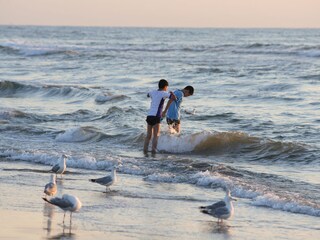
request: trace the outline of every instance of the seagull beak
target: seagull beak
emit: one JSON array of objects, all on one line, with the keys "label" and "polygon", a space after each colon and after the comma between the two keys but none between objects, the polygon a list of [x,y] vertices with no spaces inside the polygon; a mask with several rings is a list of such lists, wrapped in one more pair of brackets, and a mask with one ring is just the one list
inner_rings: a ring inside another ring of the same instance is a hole
[{"label": "seagull beak", "polygon": [[236,201],[237,201],[237,199],[233,197],[230,197],[231,200]]}]

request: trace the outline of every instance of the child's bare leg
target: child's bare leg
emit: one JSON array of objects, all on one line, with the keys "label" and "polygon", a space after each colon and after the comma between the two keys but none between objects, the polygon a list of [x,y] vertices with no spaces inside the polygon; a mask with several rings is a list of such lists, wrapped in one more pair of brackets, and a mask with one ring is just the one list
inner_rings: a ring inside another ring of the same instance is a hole
[{"label": "child's bare leg", "polygon": [[153,128],[153,137],[152,148],[152,152],[154,153],[156,152],[158,140],[160,132],[160,124],[156,124]]},{"label": "child's bare leg", "polygon": [[176,123],[175,125],[174,123],[174,128],[177,133],[181,132],[180,131],[180,124]]},{"label": "child's bare leg", "polygon": [[151,140],[153,127],[152,126],[148,124],[147,127],[147,135],[145,139],[144,146],[144,152],[147,152],[148,150],[148,148],[150,140]]}]

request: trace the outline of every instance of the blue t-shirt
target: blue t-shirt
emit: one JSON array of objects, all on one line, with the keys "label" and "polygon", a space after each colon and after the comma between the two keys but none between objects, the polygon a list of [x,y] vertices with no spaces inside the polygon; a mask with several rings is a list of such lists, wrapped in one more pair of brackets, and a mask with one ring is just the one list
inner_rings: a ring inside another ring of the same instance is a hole
[{"label": "blue t-shirt", "polygon": [[167,112],[167,113],[166,117],[170,119],[177,120],[181,119],[180,118],[180,107],[183,97],[183,91],[181,90],[175,90],[174,93],[175,97],[176,95],[176,100],[171,103]]}]

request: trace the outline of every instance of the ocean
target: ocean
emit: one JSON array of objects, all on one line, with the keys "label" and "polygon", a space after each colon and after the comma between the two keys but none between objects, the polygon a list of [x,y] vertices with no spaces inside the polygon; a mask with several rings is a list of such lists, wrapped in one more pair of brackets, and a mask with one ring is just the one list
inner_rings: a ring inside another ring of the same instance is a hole
[{"label": "ocean", "polygon": [[[167,234],[150,237],[152,225],[141,229],[128,228],[117,222],[112,223],[118,232],[112,234],[114,238],[124,239],[120,232],[124,232],[134,239],[171,238],[192,239],[196,236],[202,239],[210,239],[215,232],[190,228],[201,235],[184,234],[178,232],[199,216],[193,223],[200,225],[205,221],[217,220],[200,214],[197,206],[208,204],[224,196],[223,189],[228,187],[238,200],[235,204],[235,215],[231,221],[235,240],[240,236],[250,239],[257,239],[250,231],[237,234],[237,226],[247,221],[260,222],[266,217],[281,215],[287,230],[277,228],[279,223],[269,220],[275,235],[266,234],[269,238],[288,237],[299,239],[300,235],[288,236],[299,220],[306,225],[297,232],[306,234],[319,233],[320,201],[320,58],[319,29],[222,29],[90,27],[0,26],[0,188],[21,188],[21,181],[28,189],[37,187],[39,203],[25,204],[8,204],[12,196],[3,197],[0,201],[2,208],[43,212],[42,192],[50,176],[47,172],[63,153],[68,155],[67,166],[68,170],[63,181],[64,189],[83,196],[99,194],[105,188],[88,183],[89,177],[99,177],[107,174],[113,165],[121,163],[118,171],[119,183],[113,187],[118,189],[111,197],[114,201],[107,207],[103,204],[96,204],[88,198],[81,211],[91,215],[87,218],[80,213],[75,216],[89,223],[88,230],[111,232],[95,222],[103,222],[104,216],[93,218],[95,213],[133,206],[122,201],[118,205],[114,197],[136,202],[146,198],[151,205],[146,209],[153,209],[152,202],[160,208],[159,217],[163,217],[158,230],[177,224],[178,228],[170,228]],[[158,81],[163,78],[169,81],[169,90],[181,89],[190,84],[195,88],[194,95],[183,99],[181,113],[181,134],[171,134],[164,120],[161,124],[161,134],[158,144],[158,153],[154,156],[143,154],[143,144],[146,133],[146,116],[151,102],[146,93],[157,88]],[[171,212],[175,223],[163,216],[167,203],[172,205]],[[153,214],[141,216],[147,222]],[[190,215],[191,210],[193,218],[187,219],[183,214]],[[178,204],[186,205],[191,209],[184,209]],[[174,214],[175,209],[179,209],[179,215]],[[246,213],[250,209],[250,221]]]}]

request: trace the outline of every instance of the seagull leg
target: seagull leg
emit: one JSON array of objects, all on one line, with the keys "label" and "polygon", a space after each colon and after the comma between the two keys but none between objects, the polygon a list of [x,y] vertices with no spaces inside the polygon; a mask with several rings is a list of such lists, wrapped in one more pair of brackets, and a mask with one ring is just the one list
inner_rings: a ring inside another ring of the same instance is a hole
[{"label": "seagull leg", "polygon": [[70,228],[72,224],[72,212],[70,212]]},{"label": "seagull leg", "polygon": [[63,226],[65,221],[65,216],[66,212],[64,212],[63,222]]}]

